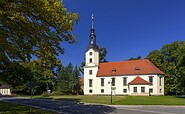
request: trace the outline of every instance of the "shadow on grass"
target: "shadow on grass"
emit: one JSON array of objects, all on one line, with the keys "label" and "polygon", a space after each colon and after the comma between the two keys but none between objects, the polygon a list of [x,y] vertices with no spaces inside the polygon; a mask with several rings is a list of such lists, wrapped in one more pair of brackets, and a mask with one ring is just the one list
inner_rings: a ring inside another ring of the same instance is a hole
[{"label": "shadow on grass", "polygon": [[176,98],[180,98],[185,99],[185,95],[180,95],[182,96],[175,96]]},{"label": "shadow on grass", "polygon": [[[48,113],[44,111],[38,110],[37,110],[34,108],[32,108],[32,112],[29,112],[30,108],[27,106],[20,105],[11,103],[4,102],[0,102],[0,114],[34,114],[41,113],[50,114],[48,111]],[[53,114],[52,112],[51,114]]]}]

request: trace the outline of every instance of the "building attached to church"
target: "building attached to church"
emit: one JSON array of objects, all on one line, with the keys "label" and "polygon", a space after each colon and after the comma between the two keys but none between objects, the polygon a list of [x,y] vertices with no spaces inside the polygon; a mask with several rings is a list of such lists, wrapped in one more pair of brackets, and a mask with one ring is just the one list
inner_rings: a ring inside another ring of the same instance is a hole
[{"label": "building attached to church", "polygon": [[3,95],[11,95],[11,93],[10,86],[6,84],[2,85],[0,87],[0,96]]},{"label": "building attached to church", "polygon": [[84,78],[84,95],[110,95],[112,91],[113,96],[114,95],[141,95],[145,96],[152,95],[164,95],[164,73],[157,68],[152,62],[147,59],[141,60],[133,60],[114,62],[109,62],[99,63],[99,49],[97,44],[96,43],[96,38],[94,26],[94,18],[92,15],[92,25],[89,44],[85,54]]}]

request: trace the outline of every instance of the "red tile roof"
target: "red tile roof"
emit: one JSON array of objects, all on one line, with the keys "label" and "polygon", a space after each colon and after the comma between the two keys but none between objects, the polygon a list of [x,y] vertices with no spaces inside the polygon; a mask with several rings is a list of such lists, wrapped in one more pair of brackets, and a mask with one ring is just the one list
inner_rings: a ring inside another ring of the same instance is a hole
[{"label": "red tile roof", "polygon": [[84,78],[80,78],[80,84],[82,84],[83,86],[84,82]]},{"label": "red tile roof", "polygon": [[136,78],[129,83],[127,84],[132,85],[149,85],[152,84],[138,76]]},{"label": "red tile roof", "polygon": [[143,59],[145,60],[131,60],[127,61],[113,62],[100,63],[99,66],[98,73],[97,71],[97,76],[112,76],[127,75],[131,75],[148,74],[165,74],[157,68],[152,62],[147,59]]}]

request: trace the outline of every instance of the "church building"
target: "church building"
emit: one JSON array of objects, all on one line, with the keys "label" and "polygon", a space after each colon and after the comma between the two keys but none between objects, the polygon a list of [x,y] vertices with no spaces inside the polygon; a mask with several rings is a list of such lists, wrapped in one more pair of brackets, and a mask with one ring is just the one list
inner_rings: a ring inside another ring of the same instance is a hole
[{"label": "church building", "polygon": [[144,96],[153,95],[164,95],[164,73],[157,68],[151,61],[147,59],[141,60],[133,60],[114,62],[108,62],[100,63],[99,60],[99,50],[98,46],[96,42],[96,38],[94,26],[94,18],[92,14],[92,25],[89,44],[85,54],[84,78],[84,95],[110,95],[111,93],[114,95],[140,95]]}]

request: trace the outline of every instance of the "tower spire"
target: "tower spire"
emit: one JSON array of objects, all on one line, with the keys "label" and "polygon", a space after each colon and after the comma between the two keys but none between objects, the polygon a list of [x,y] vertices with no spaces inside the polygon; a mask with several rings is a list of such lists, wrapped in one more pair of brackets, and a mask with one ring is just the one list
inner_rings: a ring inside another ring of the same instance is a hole
[{"label": "tower spire", "polygon": [[95,32],[94,25],[94,16],[93,12],[91,17],[92,21],[92,25],[90,37],[90,44],[96,45],[96,36],[94,32]]},{"label": "tower spire", "polygon": [[92,23],[91,21],[92,26],[91,24],[91,28],[90,32],[91,30],[90,34],[89,38],[90,37],[88,49],[87,49],[88,51],[91,47],[92,48],[97,51],[99,50],[98,45],[96,43],[96,38],[94,26],[94,14],[92,13],[91,19]]},{"label": "tower spire", "polygon": [[91,18],[92,16],[92,28],[90,29],[94,29],[94,15],[93,12]]}]

